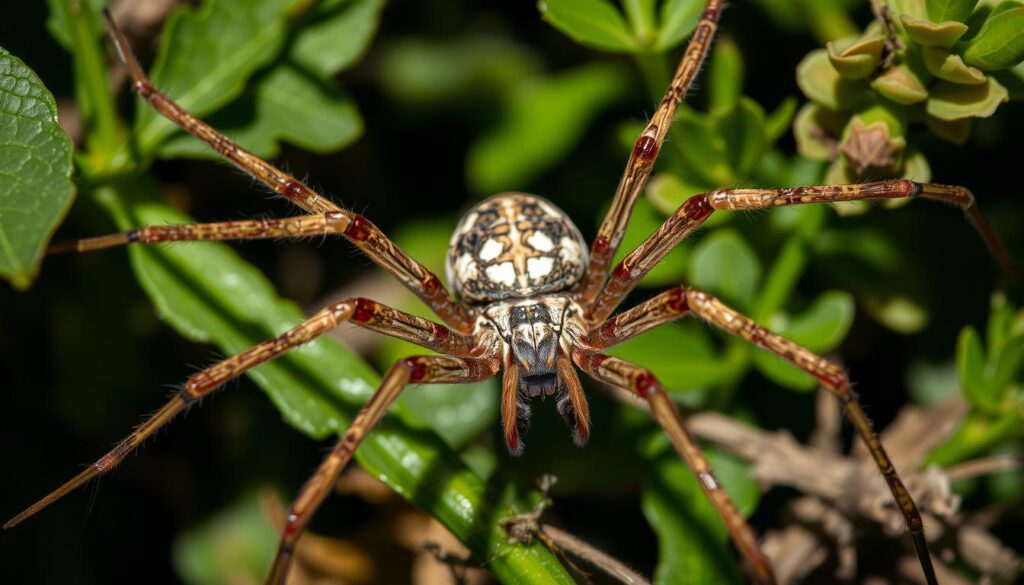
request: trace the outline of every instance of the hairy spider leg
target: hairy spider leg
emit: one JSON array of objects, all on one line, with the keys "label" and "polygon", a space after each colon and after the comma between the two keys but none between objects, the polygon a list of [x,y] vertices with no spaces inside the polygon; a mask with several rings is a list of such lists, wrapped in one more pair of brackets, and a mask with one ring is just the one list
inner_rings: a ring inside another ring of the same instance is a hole
[{"label": "hairy spider leg", "polygon": [[771,585],[776,583],[769,561],[760,548],[755,533],[740,514],[716,477],[701,449],[689,434],[677,410],[659,382],[649,370],[625,360],[590,350],[577,349],[572,352],[573,362],[587,374],[599,381],[626,389],[647,401],[653,417],[669,437],[679,455],[696,476],[700,485],[725,524],[732,540],[748,563],[756,582],[762,585]]},{"label": "hairy spider leg", "polygon": [[349,223],[341,234],[379,265],[389,272],[421,299],[450,327],[462,333],[471,332],[473,321],[465,309],[453,300],[437,276],[407,254],[363,216],[341,208],[329,200],[317,194],[302,182],[245,150],[228,138],[194,116],[155,88],[145,74],[133,54],[125,36],[116,24],[108,11],[103,12],[110,36],[120,58],[127,68],[132,79],[132,89],[158,112],[192,135],[204,142],[220,155],[279,194],[311,213],[332,212],[345,215]]},{"label": "hairy spider leg", "polygon": [[609,320],[593,331],[587,341],[597,348],[605,349],[692,312],[714,326],[747,341],[788,361],[812,376],[839,400],[847,417],[861,437],[873,458],[907,524],[927,583],[937,585],[937,580],[927,547],[922,520],[914,500],[906,488],[852,388],[846,370],[778,334],[769,331],[709,294],[686,286],[678,286],[664,292]]},{"label": "hairy spider leg", "polygon": [[684,99],[708,52],[717,27],[722,5],[721,0],[708,0],[694,32],[685,50],[668,88],[658,107],[633,147],[611,205],[592,244],[586,279],[581,290],[581,298],[584,303],[590,303],[597,295],[608,276],[608,270],[624,236],[634,206],[647,181],[674,118],[677,107]]},{"label": "hairy spider leg", "polygon": [[230,380],[259,365],[320,336],[343,322],[351,322],[374,331],[402,339],[438,352],[467,356],[470,350],[466,338],[428,320],[410,315],[368,299],[356,298],[333,303],[291,329],[192,375],[180,390],[159,410],[144,421],[142,425],[104,456],[67,482],[4,524],[3,529],[12,528],[91,479],[109,472],[147,438],[188,407]]},{"label": "hairy spider leg", "polygon": [[1003,269],[1019,282],[1024,283],[1024,273],[1011,258],[984,215],[980,211],[973,195],[966,188],[900,179],[847,185],[834,185],[768,189],[721,189],[692,196],[650,236],[615,267],[604,288],[587,310],[590,323],[599,323],[606,320],[637,283],[677,245],[698,227],[716,210],[755,210],[787,205],[881,199],[894,199],[920,197],[955,204],[963,209]]},{"label": "hairy spider leg", "polygon": [[318,507],[332,490],[341,473],[368,432],[377,425],[388,408],[405,388],[412,384],[443,383],[469,383],[488,379],[497,372],[501,363],[497,357],[479,358],[460,358],[445,356],[415,356],[398,361],[385,375],[380,385],[368,403],[362,408],[331,452],[295,498],[288,512],[285,526],[274,562],[266,581],[267,585],[284,585],[296,543]]}]

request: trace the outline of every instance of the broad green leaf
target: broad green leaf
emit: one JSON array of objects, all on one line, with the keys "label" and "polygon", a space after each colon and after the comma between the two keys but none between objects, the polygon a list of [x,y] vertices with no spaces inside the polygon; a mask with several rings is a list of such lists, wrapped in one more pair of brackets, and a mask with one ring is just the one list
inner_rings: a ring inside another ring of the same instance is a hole
[{"label": "broad green leaf", "polygon": [[[210,124],[230,137],[246,149],[263,158],[272,158],[280,152],[280,142],[287,142],[314,152],[330,152],[348,145],[361,135],[363,127],[361,118],[353,102],[348,96],[326,87],[321,83],[289,65],[282,64],[253,80],[249,90],[242,97],[209,118]],[[157,149],[160,155],[167,158],[186,156],[200,158],[220,159],[219,155],[205,144],[186,134],[177,134],[166,141]]]},{"label": "broad green leaf", "polygon": [[965,65],[960,56],[952,53],[940,47],[922,47],[922,56],[926,67],[931,74],[941,79],[955,83],[970,85],[985,83],[985,74],[979,69]]},{"label": "broad green leaf", "polygon": [[951,21],[965,22],[973,11],[978,0],[925,0],[925,4],[928,17],[935,24]]},{"label": "broad green leaf", "polygon": [[[158,56],[150,76],[157,87],[181,106],[196,116],[204,116],[232,101],[241,94],[248,78],[257,70],[271,61],[280,51],[286,33],[284,12],[292,0],[270,0],[253,3],[236,0],[208,0],[195,10],[185,4],[177,8],[167,20]],[[168,137],[175,132],[176,126],[140,101],[134,134],[142,154],[150,154]]]},{"label": "broad green leaf", "polygon": [[[509,546],[493,515],[506,505],[491,501],[502,488],[487,485],[465,465],[438,435],[426,428],[416,414],[399,404],[365,440],[355,456],[362,466],[408,500],[431,513],[481,558],[493,559],[489,566],[503,582],[572,582],[552,554],[541,546]],[[213,343],[227,354],[237,353],[298,323],[305,315],[292,303],[278,297],[266,278],[225,245],[216,243],[194,243],[189,245],[132,247],[129,254],[138,279],[163,318],[180,333],[193,340]],[[249,375],[268,395],[290,424],[312,436],[322,437],[342,431],[378,382],[378,376],[350,351],[326,338],[321,338],[250,371]],[[190,219],[156,200],[154,186],[138,181],[98,190],[95,196],[122,229],[143,225],[184,223]]]},{"label": "broad green leaf", "polygon": [[749,244],[736,232],[730,229],[719,229],[703,240],[694,248],[688,269],[690,282],[696,287],[720,296],[728,303],[734,303],[740,311],[750,306],[761,274],[761,266],[756,254]]},{"label": "broad green leaf", "polygon": [[675,46],[692,33],[695,28],[704,5],[704,0],[665,0],[662,4],[661,8],[660,25],[657,39],[654,45],[654,50],[659,52],[666,51]]},{"label": "broad green leaf", "polygon": [[735,104],[734,108],[723,115],[715,117],[716,132],[720,141],[726,145],[727,161],[734,175],[738,177],[747,176],[758,161],[766,145],[765,113],[762,107],[751,99],[744,96]]},{"label": "broad green leaf", "polygon": [[731,110],[736,106],[741,96],[744,76],[744,64],[739,48],[730,37],[720,37],[716,43],[707,74],[707,79],[709,102],[712,113]]},{"label": "broad green leaf", "polygon": [[[658,585],[715,584],[741,583],[746,582],[730,545],[725,525],[690,470],[675,457],[663,456],[655,464],[656,468],[641,496],[641,503],[644,514],[657,535],[659,544],[659,561],[653,581]],[[733,500],[741,514],[748,515],[756,505],[759,495],[757,486],[747,473],[745,464],[733,457],[709,448],[706,452],[720,483]]]},{"label": "broad green leaf", "polygon": [[963,393],[976,407],[983,407],[990,406],[984,402],[984,393],[985,379],[984,372],[986,360],[980,337],[972,327],[967,327],[961,331],[957,344],[957,368],[959,379]]},{"label": "broad green leaf", "polygon": [[277,547],[279,536],[277,530],[266,516],[257,493],[252,493],[241,498],[229,507],[182,535],[174,544],[173,563],[178,574],[188,585],[217,585],[246,579],[257,583],[267,575]]},{"label": "broad green leaf", "polygon": [[45,248],[70,206],[76,191],[71,180],[73,147],[69,138],[58,125],[56,105],[52,96],[37,76],[19,59],[0,47],[0,275],[21,290],[28,287],[38,271]]},{"label": "broad green leaf", "polygon": [[854,81],[846,79],[832,66],[826,49],[819,49],[808,54],[797,66],[797,84],[806,96],[816,103],[821,105],[830,110],[848,110],[856,107],[863,102],[866,94],[862,86]]},{"label": "broad green leaf", "polygon": [[[809,308],[773,330],[812,351],[820,353],[833,349],[844,339],[852,323],[854,312],[854,302],[852,296],[845,292],[831,291],[823,294],[816,299]],[[754,354],[754,363],[762,374],[781,385],[800,390],[813,390],[818,384],[813,377],[781,358],[765,351],[759,351]]]},{"label": "broad green leaf", "polygon": [[598,49],[617,52],[634,52],[640,48],[621,13],[609,0],[539,0],[538,7],[544,20],[577,42]]},{"label": "broad green leaf", "polygon": [[901,15],[901,22],[906,30],[908,35],[913,42],[926,47],[933,46],[949,49],[968,31],[968,26],[960,22],[944,22],[940,24],[934,24],[925,20],[916,19],[908,15]]},{"label": "broad green leaf", "polygon": [[385,47],[380,62],[380,80],[387,92],[398,99],[418,105],[424,103],[461,103],[467,97],[484,90],[490,95],[501,95],[524,80],[536,76],[540,69],[538,57],[525,46],[505,37],[490,35],[467,37],[441,41],[410,39],[394,41]]},{"label": "broad green leaf", "polygon": [[719,133],[713,117],[699,114],[689,107],[681,106],[677,114],[675,132],[672,136],[675,140],[670,143],[680,151],[686,171],[706,185],[722,185],[735,183],[735,179],[729,161],[729,145]]},{"label": "broad green leaf", "polygon": [[726,355],[718,355],[708,336],[708,328],[703,324],[689,321],[678,324],[665,325],[638,336],[613,349],[609,353],[649,368],[670,391],[682,393],[705,389],[735,378],[743,372],[743,364],[732,363]]},{"label": "broad green leaf", "polygon": [[927,100],[929,95],[928,90],[915,72],[905,65],[899,65],[887,69],[880,75],[871,80],[870,84],[871,88],[890,100],[902,105],[911,105]]},{"label": "broad green leaf", "polygon": [[1024,4],[1019,0],[1004,0],[993,10],[976,36],[968,42],[962,54],[965,63],[987,70],[996,70],[1012,67],[1024,59],[1024,8]]},{"label": "broad green leaf", "polygon": [[628,86],[626,74],[620,67],[609,64],[592,64],[547,77],[536,78],[517,85],[510,96],[504,115],[497,126],[470,147],[467,164],[467,181],[477,194],[487,194],[525,187],[539,173],[558,164],[561,159],[581,137],[594,116],[621,96]]},{"label": "broad green leaf", "polygon": [[1008,101],[1008,91],[993,78],[989,76],[986,83],[975,85],[965,85],[942,81],[933,85],[930,96],[926,104],[926,112],[930,115],[941,120],[950,121],[973,117],[982,118],[991,116],[1001,103]]},{"label": "broad green leaf", "polygon": [[320,78],[329,78],[353,64],[367,49],[378,26],[384,0],[322,0],[306,18],[309,26],[303,26],[290,48],[290,54],[292,61],[308,72]]}]

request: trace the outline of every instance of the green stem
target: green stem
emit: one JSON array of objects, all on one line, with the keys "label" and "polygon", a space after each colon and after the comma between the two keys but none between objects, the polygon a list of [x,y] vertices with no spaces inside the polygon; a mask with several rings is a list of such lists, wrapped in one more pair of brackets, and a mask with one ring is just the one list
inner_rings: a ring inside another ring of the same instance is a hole
[{"label": "green stem", "polygon": [[107,81],[105,61],[100,49],[102,43],[97,39],[101,36],[96,29],[96,20],[89,12],[87,3],[77,0],[63,0],[61,7],[68,16],[79,103],[86,123],[86,143],[91,155],[90,159],[95,163],[97,159],[107,161],[119,150],[123,141],[123,134],[114,104],[113,96]]},{"label": "green stem", "polygon": [[660,103],[664,93],[669,83],[670,78],[666,62],[665,53],[638,53],[633,55],[643,78],[652,101],[656,105]]},{"label": "green stem", "polygon": [[796,234],[789,237],[772,265],[760,294],[751,312],[751,316],[757,323],[762,323],[780,309],[790,296],[807,263],[807,257],[803,235]]},{"label": "green stem", "polygon": [[656,33],[656,25],[654,15],[655,4],[653,0],[623,0],[623,6],[628,20],[633,30],[634,36],[641,47],[648,47],[652,45],[655,39]]}]

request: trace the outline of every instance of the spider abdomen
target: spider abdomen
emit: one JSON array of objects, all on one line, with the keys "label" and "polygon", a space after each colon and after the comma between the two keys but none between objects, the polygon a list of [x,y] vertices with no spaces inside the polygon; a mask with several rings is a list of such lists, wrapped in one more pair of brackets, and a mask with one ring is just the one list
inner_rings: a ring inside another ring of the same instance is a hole
[{"label": "spider abdomen", "polygon": [[446,265],[447,277],[456,294],[468,302],[487,302],[564,291],[578,283],[583,277],[586,265],[587,247],[579,231],[565,213],[545,199],[528,194],[508,193],[492,197],[474,206],[461,219],[451,239]]}]

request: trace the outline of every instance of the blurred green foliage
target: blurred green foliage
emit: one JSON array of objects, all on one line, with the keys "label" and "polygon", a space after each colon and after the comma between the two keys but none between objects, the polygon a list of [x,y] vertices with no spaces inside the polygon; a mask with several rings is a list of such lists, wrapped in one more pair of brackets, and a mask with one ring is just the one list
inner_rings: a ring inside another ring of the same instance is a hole
[{"label": "blurred green foliage", "polygon": [[[644,118],[659,100],[676,60],[704,5],[700,0],[544,0],[525,24],[546,23],[515,33],[483,8],[453,7],[426,15],[416,6],[370,0],[207,0],[196,8],[180,5],[167,18],[151,70],[156,86],[257,154],[317,165],[315,154],[350,149],[323,167],[324,175],[358,175],[352,191],[337,193],[383,217],[398,244],[438,274],[458,212],[477,198],[508,190],[537,191],[571,212],[586,235],[598,225]],[[856,24],[870,18],[864,2],[758,1],[755,8],[731,7],[691,103],[682,106],[646,192],[638,204],[619,257],[637,245],[690,195],[725,186],[789,186],[857,179],[840,144],[859,128],[882,122],[895,155],[883,174],[927,178],[935,143],[912,128],[958,106],[969,116],[1003,116],[998,87],[1019,96],[1019,2],[888,2],[900,41],[888,81],[870,81],[881,65],[886,37],[874,24],[861,34]],[[931,456],[944,467],[988,452],[1020,450],[1024,313],[996,294],[984,338],[964,323],[978,322],[998,275],[967,228],[946,210],[916,205],[900,212],[837,220],[825,206],[783,207],[755,215],[716,213],[702,234],[673,251],[643,282],[637,297],[683,282],[713,292],[761,323],[820,353],[842,350],[875,385],[862,390],[869,408],[897,410],[904,399],[879,381],[902,386],[905,367],[918,402],[961,388],[972,409],[963,427]],[[494,380],[467,386],[436,385],[409,391],[360,451],[359,462],[404,497],[443,522],[504,582],[569,580],[555,556],[539,545],[509,547],[496,525],[512,504],[527,510],[534,476],[554,469],[560,480],[554,496],[580,500],[605,541],[614,499],[647,522],[658,558],[647,558],[659,583],[740,582],[742,573],[720,520],[659,429],[641,412],[592,392],[594,436],[585,452],[572,448],[566,431],[538,404],[525,458],[510,460],[498,439],[498,383]],[[192,221],[176,205],[170,183],[202,191],[212,153],[133,98],[136,115],[126,122],[105,80],[107,66],[97,1],[49,0],[49,31],[72,58],[73,92],[84,131],[73,156],[80,200],[68,223],[92,230]],[[233,353],[296,323],[304,311],[281,297],[263,274],[279,252],[236,253],[226,245],[204,244],[130,248],[133,275],[161,319],[186,338]],[[781,360],[690,319],[640,336],[612,352],[652,368],[682,405],[715,409],[758,424],[808,431],[813,380]],[[324,339],[256,369],[251,375],[290,425],[315,438],[337,434],[372,389],[378,376],[355,352]],[[259,575],[274,535],[241,488],[215,519],[196,523],[175,547],[179,576],[191,584],[222,582],[230,574]],[[150,358],[130,343],[90,346],[82,340],[101,322],[123,336],[153,336],[147,320],[94,312],[56,334],[75,355],[60,363],[108,359],[107,347],[133,363]],[[709,454],[723,484],[760,531],[778,520],[780,504],[760,494],[744,463],[712,448]],[[54,197],[24,244],[24,266],[38,265],[43,246],[70,199],[69,166],[53,182],[32,187]],[[365,262],[316,250],[324,264],[340,265],[316,291],[377,281],[354,279]],[[367,351],[378,371],[419,348],[388,338]],[[996,218],[1001,235],[1020,243],[1020,203],[1005,199]],[[410,293],[375,284],[365,295],[389,294],[388,304],[418,314],[430,314]],[[962,139],[1010,145],[1013,136],[979,118],[976,132]],[[982,503],[1015,501],[1013,491],[994,480]],[[52,133],[55,106],[33,80],[45,109],[39,125]],[[88,272],[75,278],[91,298],[106,296]],[[798,67],[767,48],[794,55],[827,41]],[[986,100],[965,99],[948,85],[987,88]],[[263,209],[259,195],[238,200],[247,215]],[[139,376],[129,365],[96,381]],[[23,192],[3,190],[1,203],[26,201]],[[798,110],[800,89],[813,102]],[[27,286],[31,269],[12,279]],[[117,311],[117,301],[89,305]]]}]

